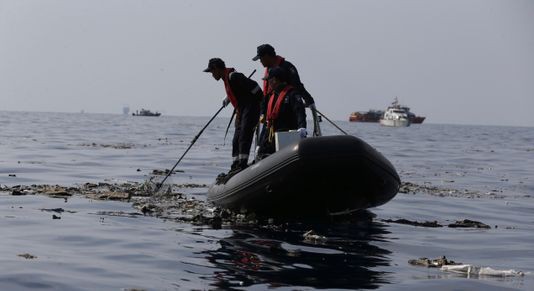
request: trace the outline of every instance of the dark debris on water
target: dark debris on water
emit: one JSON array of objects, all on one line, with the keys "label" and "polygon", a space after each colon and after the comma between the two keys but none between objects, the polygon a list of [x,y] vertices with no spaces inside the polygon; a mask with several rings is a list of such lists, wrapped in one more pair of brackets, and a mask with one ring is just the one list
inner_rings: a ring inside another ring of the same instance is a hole
[{"label": "dark debris on water", "polygon": [[413,221],[405,219],[398,219],[394,220],[390,219],[387,219],[382,221],[389,223],[394,223],[410,225],[416,226],[429,227],[442,227],[444,226],[440,224],[436,221],[425,221],[423,222]]},{"label": "dark debris on water", "polygon": [[413,259],[408,261],[409,264],[419,266],[423,266],[429,268],[439,268],[445,265],[458,265],[462,263],[457,263],[451,260],[449,260],[444,256],[434,259],[429,259],[425,257],[417,259]]},{"label": "dark debris on water", "polygon": [[[412,220],[404,219],[398,219],[394,220],[390,219],[386,219],[382,222],[393,223],[409,225],[423,227],[429,227],[433,228],[440,227],[445,226],[437,221],[425,221],[421,222]],[[447,225],[450,228],[476,228],[491,229],[491,226],[481,222],[467,219],[462,219],[464,220],[459,220],[454,222]]]},{"label": "dark debris on water", "polygon": [[24,253],[22,254],[18,254],[17,256],[27,259],[35,259],[38,257],[28,253]]},{"label": "dark debris on water", "polygon": [[440,187],[429,185],[420,185],[415,183],[409,182],[402,182],[399,189],[399,193],[408,194],[415,194],[422,193],[434,196],[443,197],[450,197],[473,198],[484,198],[503,199],[507,197],[501,194],[497,194],[497,190],[491,191],[493,192],[484,193],[477,191],[465,189],[461,190],[449,188]]},{"label": "dark debris on water", "polygon": [[[134,182],[122,183],[86,183],[78,186],[44,185],[18,185],[9,187],[0,185],[0,192],[5,192],[15,196],[28,195],[44,195],[54,198],[62,198],[66,200],[75,195],[83,196],[93,200],[109,200],[129,202],[140,212],[136,213],[98,212],[97,215],[101,215],[135,217],[139,215],[145,215],[200,225],[209,225],[215,228],[219,228],[223,225],[237,223],[256,223],[256,218],[252,215],[238,214],[212,207],[204,201],[189,197],[178,189],[207,188],[207,185],[190,183],[167,185],[168,189],[159,193],[154,193],[154,185],[147,182],[141,183]],[[62,208],[53,208],[40,210],[60,214],[66,211]],[[53,219],[61,219],[59,215],[53,214]]]},{"label": "dark debris on water", "polygon": [[477,221],[470,220],[468,219],[463,219],[465,220],[457,221],[454,223],[449,224],[448,227],[453,228],[476,228],[491,229],[491,226],[488,225],[484,223]]},{"label": "dark debris on water", "polygon": [[[153,181],[144,182],[110,183],[105,182],[93,183],[86,183],[76,186],[46,185],[18,185],[9,187],[0,185],[0,191],[10,193],[15,196],[40,194],[55,198],[62,198],[66,200],[74,195],[78,195],[95,200],[110,200],[131,202],[134,208],[138,210],[140,215],[147,215],[172,220],[200,225],[209,225],[215,228],[219,228],[223,225],[238,224],[255,224],[259,222],[269,223],[268,219],[259,218],[252,214],[235,213],[227,210],[222,210],[209,205],[204,201],[190,197],[181,191],[188,188],[208,188],[206,184],[195,184],[191,183],[166,185],[166,190],[155,193]],[[396,223],[424,227],[442,227],[445,225],[435,221],[413,221],[405,219],[388,220],[382,220],[387,223]],[[446,225],[452,228],[481,228],[485,229],[492,228],[488,225],[474,220],[464,219]],[[402,186],[400,192],[407,193],[425,191],[433,191],[440,192],[444,189],[427,186],[420,186],[406,181]],[[59,209],[42,209],[42,211],[48,211],[60,214],[63,210]],[[131,217],[136,217],[130,214],[119,214]]]}]

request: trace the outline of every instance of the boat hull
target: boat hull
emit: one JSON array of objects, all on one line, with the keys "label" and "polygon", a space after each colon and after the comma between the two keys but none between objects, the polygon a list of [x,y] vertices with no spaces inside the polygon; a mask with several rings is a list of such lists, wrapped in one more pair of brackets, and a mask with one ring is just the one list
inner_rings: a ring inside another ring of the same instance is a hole
[{"label": "boat hull", "polygon": [[407,119],[394,119],[396,120],[390,119],[381,119],[380,122],[380,124],[384,126],[395,127],[406,127],[410,126],[410,121]]},{"label": "boat hull", "polygon": [[426,117],[420,116],[416,116],[410,120],[412,124],[422,124]]},{"label": "boat hull", "polygon": [[349,117],[349,121],[354,122],[371,122],[369,123],[375,122],[379,122],[379,119],[383,116],[384,112],[382,111],[371,110],[367,112],[353,112]]},{"label": "boat hull", "polygon": [[259,215],[273,217],[292,217],[297,218],[320,217],[345,214],[358,210],[382,205],[394,197],[398,191],[400,184],[400,179],[392,164],[378,152],[362,140],[352,136],[331,136],[304,139],[254,164],[232,177],[226,184],[214,185],[208,190],[208,201],[217,206],[241,212],[253,212]]},{"label": "boat hull", "polygon": [[140,114],[132,113],[132,116],[141,116],[154,117],[158,117],[162,114],[160,113],[143,114]]}]

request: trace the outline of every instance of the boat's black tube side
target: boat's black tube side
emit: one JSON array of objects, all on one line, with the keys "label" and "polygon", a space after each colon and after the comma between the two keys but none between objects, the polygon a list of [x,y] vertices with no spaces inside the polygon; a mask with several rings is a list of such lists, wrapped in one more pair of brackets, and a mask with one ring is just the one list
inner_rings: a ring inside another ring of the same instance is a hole
[{"label": "boat's black tube side", "polygon": [[302,140],[299,144],[299,158],[302,163],[301,166],[313,182],[315,189],[322,189],[324,195],[329,197],[325,202],[331,209],[331,213],[345,207],[341,202],[347,203],[348,210],[358,207],[366,208],[379,206],[391,200],[398,192],[400,185],[400,177],[391,163],[380,153],[364,141],[354,136],[345,135],[322,138]]},{"label": "boat's black tube side", "polygon": [[233,177],[225,184],[213,185],[209,191],[208,201],[230,208],[238,201],[247,200],[253,200],[255,196],[262,196],[264,192],[271,192],[269,186],[276,178],[281,176],[285,173],[287,173],[289,169],[293,169],[298,162],[299,158],[298,145],[287,147],[252,165],[247,168]]},{"label": "boat's black tube side", "polygon": [[318,215],[338,213],[377,206],[387,202],[397,193],[400,183],[399,177],[392,165],[379,153],[363,141],[353,136],[330,136],[305,139],[294,145],[290,146],[251,166],[230,179],[225,185],[215,185],[209,189],[208,200],[219,206],[236,210],[246,209],[276,215],[289,215],[297,213],[301,215]]},{"label": "boat's black tube side", "polygon": [[[395,178],[400,185],[400,178],[393,165],[379,152],[361,139],[354,136],[346,135],[337,136],[324,138],[318,138],[313,140],[307,139],[302,140],[299,144],[299,151],[298,155],[302,158],[310,157],[311,158],[324,157],[325,155],[334,156],[348,156],[355,155],[364,156]],[[333,151],[325,152],[324,149],[333,149]]]}]

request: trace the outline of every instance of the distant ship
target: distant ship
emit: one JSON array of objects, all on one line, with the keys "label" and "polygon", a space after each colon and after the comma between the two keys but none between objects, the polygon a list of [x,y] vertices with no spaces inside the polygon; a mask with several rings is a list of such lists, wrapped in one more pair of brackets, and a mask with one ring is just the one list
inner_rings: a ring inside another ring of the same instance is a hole
[{"label": "distant ship", "polygon": [[157,112],[151,112],[150,110],[142,109],[139,111],[136,110],[136,112],[131,114],[134,116],[154,116],[156,117],[161,115],[161,113]]},{"label": "distant ship", "polygon": [[[423,116],[418,116],[415,114],[411,112],[409,107],[400,105],[400,109],[401,108],[406,111],[411,124],[421,124],[427,118]],[[394,99],[397,100],[397,98]]]},{"label": "distant ship", "polygon": [[411,122],[408,116],[409,109],[406,110],[407,107],[403,107],[398,103],[398,99],[396,97],[394,101],[390,106],[388,106],[383,116],[379,121],[381,125],[385,126],[396,127],[405,127],[410,126]]},{"label": "distant ship", "polygon": [[354,122],[379,122],[379,119],[383,116],[384,112],[385,111],[377,110],[370,110],[366,112],[353,112],[349,117],[349,121]]},{"label": "distant ship", "polygon": [[[349,121],[354,122],[373,122],[378,123],[384,115],[385,111],[379,110],[371,110],[364,112],[366,111],[355,112],[351,113],[349,117]],[[426,117],[422,116],[418,116],[410,111],[409,107],[396,104],[405,111],[406,111],[411,124],[422,124]],[[397,96],[396,98],[395,100],[397,100]]]},{"label": "distant ship", "polygon": [[426,117],[420,116],[414,116],[416,115],[411,112],[408,112],[408,116],[412,124],[422,124]]}]

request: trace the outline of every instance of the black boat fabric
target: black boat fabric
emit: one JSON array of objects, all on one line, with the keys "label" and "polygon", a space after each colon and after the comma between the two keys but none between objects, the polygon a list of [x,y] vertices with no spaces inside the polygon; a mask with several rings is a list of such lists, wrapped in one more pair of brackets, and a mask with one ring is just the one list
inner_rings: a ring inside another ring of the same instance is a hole
[{"label": "black boat fabric", "polygon": [[310,138],[303,139],[250,166],[229,179],[225,184],[213,185],[208,192],[208,201],[219,207],[241,212],[245,211],[272,217],[318,217],[345,214],[358,210],[382,205],[392,199],[398,191],[400,184],[400,179],[394,167],[385,157],[361,139],[353,136],[342,135]]}]

